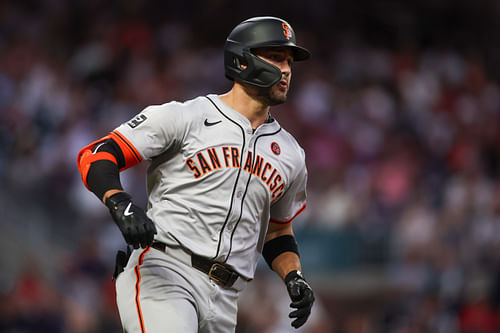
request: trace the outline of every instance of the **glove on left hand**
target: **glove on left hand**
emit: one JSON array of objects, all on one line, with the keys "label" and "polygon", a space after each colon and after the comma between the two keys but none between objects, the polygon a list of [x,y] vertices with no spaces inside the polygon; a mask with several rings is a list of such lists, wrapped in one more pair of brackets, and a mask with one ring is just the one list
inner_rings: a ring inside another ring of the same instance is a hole
[{"label": "glove on left hand", "polygon": [[315,298],[312,289],[305,280],[300,271],[294,270],[287,274],[285,281],[288,293],[292,301],[290,306],[297,309],[289,314],[289,318],[296,318],[291,325],[295,328],[301,327],[307,320],[310,314]]},{"label": "glove on left hand", "polygon": [[127,192],[119,192],[107,198],[106,205],[108,208],[113,219],[118,226],[124,237],[126,242],[131,245],[136,249],[140,247],[145,248],[152,244],[154,236],[157,232],[156,228],[153,222],[146,214],[143,209],[133,204],[131,197]]}]

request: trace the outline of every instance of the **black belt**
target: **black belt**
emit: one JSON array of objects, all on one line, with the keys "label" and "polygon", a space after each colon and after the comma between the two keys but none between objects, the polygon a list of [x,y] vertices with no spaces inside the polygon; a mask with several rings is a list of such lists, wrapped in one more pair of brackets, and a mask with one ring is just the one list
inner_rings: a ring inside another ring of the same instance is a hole
[{"label": "black belt", "polygon": [[[207,274],[211,280],[224,287],[231,287],[240,275],[228,266],[226,265],[209,259],[195,254],[191,254],[191,263],[193,267]],[[165,243],[154,241],[152,247],[158,250],[165,252],[167,247]]]}]

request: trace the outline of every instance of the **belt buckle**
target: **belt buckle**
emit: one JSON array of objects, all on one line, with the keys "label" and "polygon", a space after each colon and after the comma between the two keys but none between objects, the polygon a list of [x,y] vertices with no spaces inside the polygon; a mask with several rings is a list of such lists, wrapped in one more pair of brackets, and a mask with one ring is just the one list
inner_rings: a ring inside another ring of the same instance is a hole
[{"label": "belt buckle", "polygon": [[214,263],[211,267],[208,273],[209,278],[213,280],[215,282],[223,286],[225,286],[227,282],[213,275],[216,270],[218,269],[222,269],[222,270],[227,272],[227,268],[223,265],[219,263]]}]

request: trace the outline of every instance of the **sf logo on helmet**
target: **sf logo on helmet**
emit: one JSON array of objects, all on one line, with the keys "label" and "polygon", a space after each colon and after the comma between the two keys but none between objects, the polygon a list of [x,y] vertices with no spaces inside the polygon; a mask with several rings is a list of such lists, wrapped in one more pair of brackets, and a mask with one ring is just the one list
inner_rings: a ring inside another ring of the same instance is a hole
[{"label": "sf logo on helmet", "polygon": [[283,21],[282,25],[283,29],[283,33],[286,39],[288,39],[292,38],[292,31],[290,27],[285,23]]}]

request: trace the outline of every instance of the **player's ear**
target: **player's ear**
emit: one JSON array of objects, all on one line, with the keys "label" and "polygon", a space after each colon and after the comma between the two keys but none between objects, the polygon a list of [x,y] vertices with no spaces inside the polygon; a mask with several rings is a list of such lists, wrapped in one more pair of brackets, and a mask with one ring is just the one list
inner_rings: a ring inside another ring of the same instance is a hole
[{"label": "player's ear", "polygon": [[234,57],[233,62],[240,70],[244,70],[248,67],[248,63],[247,62],[244,58]]}]

